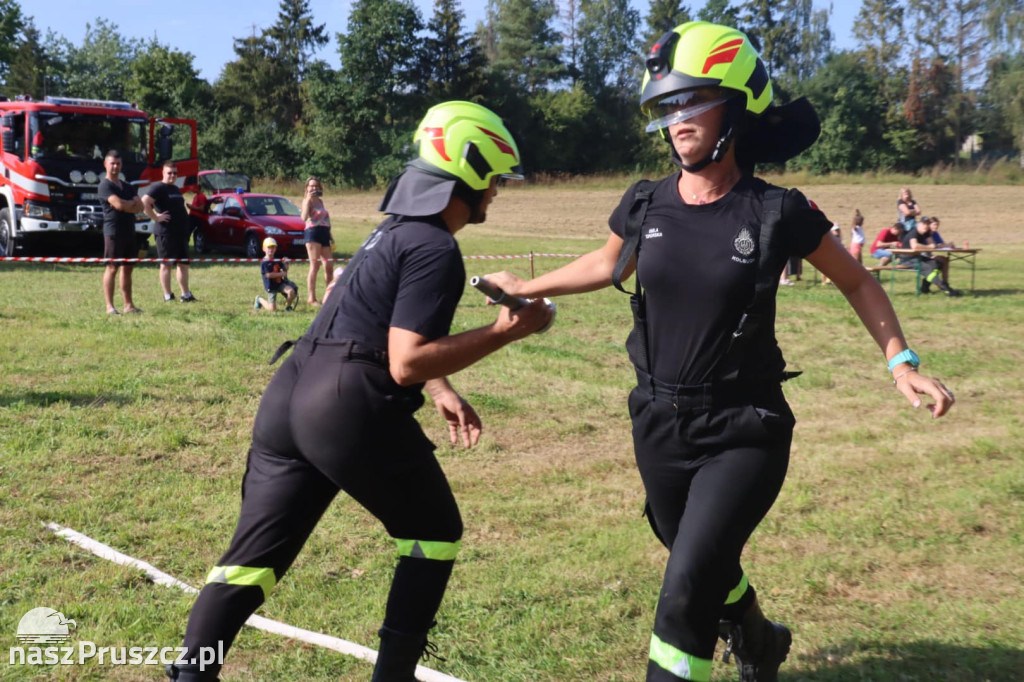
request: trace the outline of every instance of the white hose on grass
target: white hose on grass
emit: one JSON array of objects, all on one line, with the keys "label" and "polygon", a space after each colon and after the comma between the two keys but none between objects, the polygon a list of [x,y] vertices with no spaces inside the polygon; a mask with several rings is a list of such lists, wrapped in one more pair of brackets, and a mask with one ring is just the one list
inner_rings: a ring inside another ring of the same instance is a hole
[{"label": "white hose on grass", "polygon": [[[120,565],[130,566],[142,570],[157,584],[178,588],[187,593],[197,594],[199,590],[163,572],[146,562],[126,555],[75,530],[63,527],[55,523],[49,523],[45,526],[55,534],[88,551],[99,557]],[[377,658],[377,651],[342,639],[296,627],[253,614],[245,623],[250,626],[265,631],[301,641],[375,663]],[[415,675],[422,682],[464,682],[463,680],[417,665]]]}]

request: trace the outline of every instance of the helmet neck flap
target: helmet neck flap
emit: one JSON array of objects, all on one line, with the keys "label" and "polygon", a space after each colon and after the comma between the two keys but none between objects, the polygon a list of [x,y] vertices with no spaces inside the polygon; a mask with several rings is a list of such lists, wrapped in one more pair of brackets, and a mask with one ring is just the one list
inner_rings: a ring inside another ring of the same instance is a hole
[{"label": "helmet neck flap", "polygon": [[469,206],[473,217],[477,216],[484,196],[494,177],[522,178],[519,152],[515,141],[500,117],[485,107],[471,102],[451,101],[432,106],[417,128],[413,140],[417,147],[417,155],[390,185],[379,207],[385,213],[414,217],[435,215],[444,210],[454,195]]}]

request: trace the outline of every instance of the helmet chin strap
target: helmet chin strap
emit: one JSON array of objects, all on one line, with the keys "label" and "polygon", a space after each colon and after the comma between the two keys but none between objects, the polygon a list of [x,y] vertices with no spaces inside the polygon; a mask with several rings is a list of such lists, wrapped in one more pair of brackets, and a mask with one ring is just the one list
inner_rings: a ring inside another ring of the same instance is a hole
[{"label": "helmet chin strap", "polygon": [[742,112],[742,106],[738,107],[734,104],[739,98],[734,98],[727,103],[720,130],[719,137],[712,152],[702,159],[692,164],[684,163],[669,138],[673,159],[683,170],[692,173],[700,171],[712,162],[719,162],[725,157],[736,134],[738,122]]},{"label": "helmet chin strap", "polygon": [[483,201],[486,190],[476,190],[471,187],[460,179],[455,184],[452,194],[465,202],[470,209],[471,215],[470,222],[473,223],[479,214],[479,209]]}]

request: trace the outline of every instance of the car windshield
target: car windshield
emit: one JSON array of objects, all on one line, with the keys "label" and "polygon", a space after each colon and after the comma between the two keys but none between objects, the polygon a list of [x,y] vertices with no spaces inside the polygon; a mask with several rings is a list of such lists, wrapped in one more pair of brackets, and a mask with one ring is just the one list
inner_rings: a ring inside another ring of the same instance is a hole
[{"label": "car windshield", "polygon": [[244,199],[246,210],[251,216],[299,216],[300,212],[299,208],[289,200],[283,197],[275,196],[248,196]]},{"label": "car windshield", "polygon": [[220,172],[200,174],[199,181],[201,186],[207,193],[233,192],[240,188],[246,191],[250,190],[250,177],[242,173]]}]

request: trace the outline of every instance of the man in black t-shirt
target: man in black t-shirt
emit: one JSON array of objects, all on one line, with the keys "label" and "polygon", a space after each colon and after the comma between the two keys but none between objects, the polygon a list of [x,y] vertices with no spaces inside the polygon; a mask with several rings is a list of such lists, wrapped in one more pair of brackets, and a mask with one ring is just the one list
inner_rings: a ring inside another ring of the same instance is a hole
[{"label": "man in black t-shirt", "polygon": [[[131,183],[121,180],[122,158],[117,150],[109,150],[103,160],[106,173],[97,190],[102,202],[103,214],[104,258],[113,259],[138,258],[138,249],[135,236],[135,215],[143,210],[143,203],[138,199],[136,189]],[[143,312],[134,305],[132,297],[132,264],[126,263],[107,262],[103,279],[103,287],[107,314],[120,314],[113,302],[114,282],[120,266],[120,285],[126,314]]]},{"label": "man in black t-shirt", "polygon": [[[494,324],[450,336],[450,326],[466,280],[456,233],[468,224],[483,222],[500,177],[518,177],[519,149],[499,118],[484,107],[466,102],[449,102],[432,107],[417,130],[418,156],[391,185],[380,207],[389,217],[372,232],[351,261],[313,323],[268,385],[257,411],[243,486],[242,509],[234,538],[197,598],[185,633],[186,660],[197,660],[202,647],[230,647],[238,630],[286,572],[336,493],[345,491],[381,521],[398,546],[399,557],[386,606],[373,682],[410,682],[450,577],[463,527],[458,507],[430,443],[414,417],[426,390],[449,425],[451,442],[472,446],[480,436],[481,423],[473,408],[456,393],[446,378],[509,343],[546,327],[552,312],[539,300],[514,312],[502,307]],[[215,680],[219,664],[205,669],[193,664],[169,667],[170,678],[185,682]]]},{"label": "man in black t-shirt", "polygon": [[153,183],[141,197],[145,212],[153,222],[155,238],[159,259],[174,261],[160,263],[159,279],[165,302],[174,301],[174,296],[171,290],[170,281],[172,265],[177,265],[177,279],[182,295],[180,300],[184,303],[197,301],[189,289],[188,214],[180,188],[176,184],[178,173],[177,164],[169,159],[163,163],[161,182]]}]

